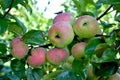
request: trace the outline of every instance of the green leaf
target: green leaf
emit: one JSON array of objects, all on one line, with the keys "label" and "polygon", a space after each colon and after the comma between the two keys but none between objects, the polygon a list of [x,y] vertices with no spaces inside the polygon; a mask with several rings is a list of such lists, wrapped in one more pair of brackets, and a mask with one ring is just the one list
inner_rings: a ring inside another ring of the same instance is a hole
[{"label": "green leaf", "polygon": [[35,80],[32,73],[32,69],[31,68],[27,68],[27,80]]},{"label": "green leaf", "polygon": [[[8,0],[4,0],[4,5],[3,9],[9,8],[11,4],[12,0]],[[28,1],[26,0],[13,0],[14,1],[12,5],[12,7],[16,7],[16,6],[24,1]]]},{"label": "green leaf", "polygon": [[103,25],[104,30],[107,29],[111,28],[111,26],[112,28],[114,24],[107,23],[103,21],[100,20],[102,27]]},{"label": "green leaf", "polygon": [[79,73],[79,72],[83,72],[88,64],[88,60],[83,59],[79,60],[77,60],[75,59],[72,64],[72,66],[73,70]]},{"label": "green leaf", "polygon": [[41,79],[42,80],[54,80],[57,76],[63,72],[63,70],[58,70],[53,72],[52,72],[43,76]]},{"label": "green leaf", "polygon": [[106,4],[120,4],[120,0],[99,0],[99,2]]},{"label": "green leaf", "polygon": [[36,68],[32,70],[32,73],[35,79],[36,80],[41,80],[41,79],[45,73],[42,69]]},{"label": "green leaf", "polygon": [[0,43],[0,55],[3,54],[5,54],[7,52],[7,48],[6,44],[2,43]]},{"label": "green leaf", "polygon": [[30,31],[29,31],[25,34],[24,34],[22,38],[25,43],[30,44],[37,45],[44,44],[45,40],[44,42],[43,33],[39,30],[32,30]]},{"label": "green leaf", "polygon": [[8,21],[4,19],[0,19],[0,34],[1,34],[5,33],[8,27]]},{"label": "green leaf", "polygon": [[16,75],[11,73],[7,73],[7,77],[11,80],[20,80],[20,78],[16,76]]},{"label": "green leaf", "polygon": [[27,29],[23,22],[22,22],[15,16],[10,15],[10,17],[16,21],[17,22],[12,22],[8,25],[11,25],[9,26],[9,30],[17,34],[18,35],[23,35],[25,33]]},{"label": "green leaf", "polygon": [[11,66],[12,70],[16,76],[20,77],[21,78],[25,76],[25,62],[22,61],[17,59],[15,59],[11,61]]},{"label": "green leaf", "polygon": [[117,11],[118,12],[120,12],[120,4],[114,4],[113,7],[113,9]]},{"label": "green leaf", "polygon": [[84,76],[81,76],[72,71],[66,71],[62,73],[56,77],[56,80],[86,80],[82,77]]},{"label": "green leaf", "polygon": [[109,49],[105,50],[100,59],[100,62],[109,62],[117,60],[116,59],[116,51],[114,49],[108,48]]},{"label": "green leaf", "polygon": [[8,29],[11,33],[12,32],[18,36],[20,36],[24,34],[25,33],[24,28],[20,26],[15,22],[14,23],[10,23]]},{"label": "green leaf", "polygon": [[93,55],[97,45],[103,42],[102,41],[102,40],[98,38],[96,38],[94,39],[89,42],[88,43],[85,49],[85,54],[87,58],[92,58],[92,54]]},{"label": "green leaf", "polygon": [[115,62],[104,62],[106,63],[101,63],[100,68],[96,67],[95,68],[95,72],[94,70],[95,74],[95,75],[100,76],[108,76],[112,75],[117,72],[118,68],[118,64]]}]

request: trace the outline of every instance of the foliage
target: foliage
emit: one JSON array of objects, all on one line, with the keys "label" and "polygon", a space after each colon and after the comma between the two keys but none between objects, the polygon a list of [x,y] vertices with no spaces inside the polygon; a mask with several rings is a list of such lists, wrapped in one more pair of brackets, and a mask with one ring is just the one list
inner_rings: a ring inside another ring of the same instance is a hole
[{"label": "foliage", "polygon": [[[71,46],[78,42],[84,41],[88,43],[88,44],[85,50],[86,57],[85,59],[77,60],[75,59],[72,64],[72,68],[68,69],[64,68],[63,64],[58,66],[55,66],[49,63],[47,63],[37,68],[34,68],[28,65],[26,61],[26,56],[24,59],[20,60],[14,58],[11,54],[11,40],[16,37],[21,37],[24,42],[29,45],[30,48],[29,53],[32,47],[43,47],[48,49],[48,50],[53,47],[55,47],[49,42],[48,35],[48,30],[52,24],[52,20],[51,19],[47,19],[42,15],[43,14],[38,12],[36,6],[35,8],[36,2],[35,0],[0,0],[0,80],[89,80],[87,76],[87,70],[90,63],[93,67],[93,71],[95,75],[96,74],[98,80],[104,80],[108,78],[110,76],[117,72],[120,73],[120,20],[120,1],[118,0],[66,0],[61,6],[65,7],[63,8],[65,9],[61,12],[66,12],[70,13],[74,15],[74,19],[78,18],[79,16],[86,15],[90,15],[94,17],[98,20],[99,24],[99,32],[94,38],[90,39],[80,39],[75,36],[74,41],[68,46],[68,50],[71,51]],[[98,57],[96,53],[96,52],[102,54]],[[99,49],[97,47],[102,44],[106,45],[102,45]],[[59,9],[58,12],[60,12]]]}]

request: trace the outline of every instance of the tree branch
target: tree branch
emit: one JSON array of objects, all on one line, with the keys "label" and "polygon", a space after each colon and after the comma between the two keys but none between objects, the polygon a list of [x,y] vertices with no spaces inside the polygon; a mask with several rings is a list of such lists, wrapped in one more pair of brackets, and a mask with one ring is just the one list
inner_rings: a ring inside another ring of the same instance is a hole
[{"label": "tree branch", "polygon": [[114,6],[112,5],[110,5],[106,11],[98,17],[95,19],[97,20],[101,19],[104,15],[106,15],[109,10]]},{"label": "tree branch", "polygon": [[2,18],[2,19],[6,17],[5,16],[9,13],[12,8],[12,7],[14,0],[12,0],[9,8],[4,14]]}]

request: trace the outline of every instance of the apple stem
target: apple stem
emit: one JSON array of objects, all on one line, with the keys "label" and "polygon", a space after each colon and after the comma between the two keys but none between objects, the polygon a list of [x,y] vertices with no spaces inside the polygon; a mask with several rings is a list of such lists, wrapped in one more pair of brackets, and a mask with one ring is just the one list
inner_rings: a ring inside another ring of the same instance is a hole
[{"label": "apple stem", "polygon": [[112,5],[110,5],[106,11],[98,17],[97,16],[96,20],[100,20],[102,17],[106,15],[109,10],[114,6]]}]

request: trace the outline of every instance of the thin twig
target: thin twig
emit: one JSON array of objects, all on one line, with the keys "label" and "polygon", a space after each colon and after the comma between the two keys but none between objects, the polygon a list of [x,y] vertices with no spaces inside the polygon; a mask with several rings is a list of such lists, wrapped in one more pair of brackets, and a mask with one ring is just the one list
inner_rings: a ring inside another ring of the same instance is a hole
[{"label": "thin twig", "polygon": [[12,8],[12,7],[14,0],[12,0],[9,8],[4,14],[2,18],[2,19],[6,17],[5,16],[9,13]]},{"label": "thin twig", "polygon": [[101,19],[104,15],[106,15],[109,10],[114,6],[112,5],[110,5],[106,11],[97,18],[95,19],[97,20]]}]

